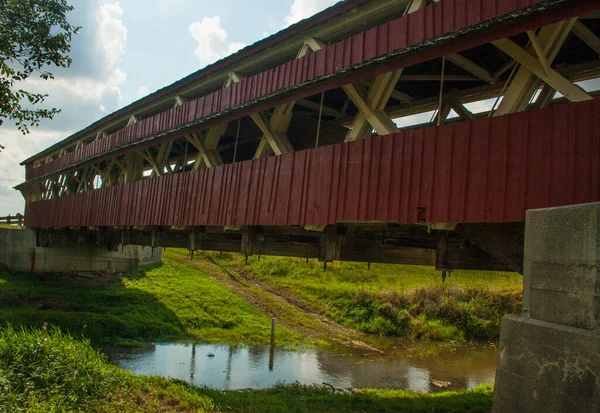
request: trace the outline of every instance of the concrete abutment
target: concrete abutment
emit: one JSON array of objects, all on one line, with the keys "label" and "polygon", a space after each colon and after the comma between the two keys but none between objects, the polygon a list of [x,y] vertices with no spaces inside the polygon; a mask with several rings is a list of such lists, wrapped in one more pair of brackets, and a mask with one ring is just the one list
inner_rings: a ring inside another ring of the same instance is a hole
[{"label": "concrete abutment", "polygon": [[115,251],[109,251],[106,245],[99,245],[92,243],[78,243],[70,240],[64,243],[54,243],[48,247],[36,247],[36,232],[29,229],[0,229],[0,264],[6,265],[9,269],[19,271],[46,272],[100,272],[109,271],[124,272],[134,270],[143,265],[162,261],[162,248],[156,248],[128,245]]},{"label": "concrete abutment", "polygon": [[561,412],[600,413],[600,203],[586,204],[527,211],[525,239],[523,314],[505,316],[502,323],[494,399],[493,413],[532,412],[556,413]]}]

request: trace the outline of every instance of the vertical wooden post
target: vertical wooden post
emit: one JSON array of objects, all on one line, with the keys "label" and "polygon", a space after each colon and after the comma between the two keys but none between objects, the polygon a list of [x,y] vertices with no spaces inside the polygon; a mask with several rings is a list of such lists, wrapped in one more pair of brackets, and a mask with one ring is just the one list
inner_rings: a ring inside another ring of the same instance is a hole
[{"label": "vertical wooden post", "polygon": [[273,371],[274,359],[275,342],[276,332],[276,319],[272,317],[271,335],[269,365],[269,370]]},{"label": "vertical wooden post", "polygon": [[274,318],[272,318],[271,335],[271,340],[270,344],[273,348],[275,346],[276,330],[276,319]]}]

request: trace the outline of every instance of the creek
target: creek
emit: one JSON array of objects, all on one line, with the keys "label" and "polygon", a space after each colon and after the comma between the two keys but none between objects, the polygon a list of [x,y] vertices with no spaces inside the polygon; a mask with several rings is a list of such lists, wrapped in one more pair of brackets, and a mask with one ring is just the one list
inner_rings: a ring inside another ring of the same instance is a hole
[{"label": "creek", "polygon": [[270,348],[266,346],[233,346],[186,342],[153,344],[138,348],[103,347],[104,351],[112,363],[135,374],[156,375],[183,380],[193,385],[225,390],[269,388],[279,383],[321,384],[325,382],[337,388],[387,388],[411,390],[422,392],[437,390],[431,380],[451,383],[451,389],[473,388],[481,383],[494,381],[497,358],[496,346],[490,343],[434,342],[387,338],[374,338],[369,341],[376,347],[385,350],[384,354],[338,346],[321,349],[312,348],[295,350],[274,349],[272,368],[270,362]]}]

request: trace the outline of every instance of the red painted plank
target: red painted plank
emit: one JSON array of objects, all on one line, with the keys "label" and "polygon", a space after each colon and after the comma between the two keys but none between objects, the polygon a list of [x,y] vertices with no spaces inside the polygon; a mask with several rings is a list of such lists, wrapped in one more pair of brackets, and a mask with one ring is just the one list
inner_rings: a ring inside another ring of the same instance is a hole
[{"label": "red painted plank", "polygon": [[366,31],[364,37],[364,60],[366,61],[372,59],[378,55],[378,36],[379,26],[375,26],[375,27]]},{"label": "red painted plank", "polygon": [[520,113],[510,117],[507,123],[507,149],[508,157],[506,167],[506,176],[504,200],[504,213],[503,219],[509,222],[515,218],[520,216],[520,212],[524,210],[524,182],[522,178],[522,172],[526,166],[526,151],[527,143],[523,134],[523,118]]},{"label": "red painted plank", "polygon": [[[442,26],[442,30],[444,34],[450,33],[455,30],[455,6],[456,0],[443,0],[444,5],[443,12],[444,12]],[[492,3],[494,2],[489,2]]]},{"label": "red painted plank", "polygon": [[388,53],[389,49],[389,22],[384,23],[377,26],[378,33],[377,38],[378,39],[377,44],[377,56],[382,56]]},{"label": "red painted plank", "polygon": [[352,53],[351,64],[358,64],[364,62],[364,32],[360,32],[350,38],[351,44]]},{"label": "red painted plank", "polygon": [[[454,18],[455,22],[454,21],[455,30],[459,30],[468,27],[467,18],[467,10],[468,6],[467,4],[467,0],[455,0],[455,14]],[[478,3],[478,0],[477,0],[472,3]],[[500,14],[505,14],[504,12]],[[511,1],[513,0],[508,0]]]},{"label": "red painted plank", "polygon": [[390,51],[400,50],[407,46],[407,34],[408,26],[406,18],[399,18],[389,22],[389,33]]},{"label": "red painted plank", "polygon": [[380,150],[378,156],[379,168],[377,168],[377,172],[378,188],[375,196],[378,198],[377,207],[374,213],[374,218],[381,217],[385,221],[392,220],[388,216],[388,211],[390,194],[390,190],[392,178],[392,172],[393,158],[392,158],[394,143],[397,139],[391,139],[379,138],[380,142]]},{"label": "red painted plank", "polygon": [[469,172],[469,178],[467,184],[467,191],[465,199],[465,216],[473,220],[473,222],[484,222],[485,212],[487,207],[486,202],[487,173],[481,173],[483,170],[487,172],[488,152],[489,118],[472,121],[470,131],[472,137],[467,148],[469,155],[467,168]]},{"label": "red painted plank", "polygon": [[[319,50],[314,53],[315,59],[315,68],[314,77],[321,77],[326,75],[326,60],[327,56],[326,53],[326,49],[321,49],[323,50]],[[283,87],[283,83],[281,87],[282,89]]]},{"label": "red painted plank", "polygon": [[423,8],[408,15],[408,45],[414,45],[423,42],[425,39],[425,13]]},{"label": "red painted plank", "polygon": [[487,197],[486,202],[489,207],[486,217],[486,222],[502,221],[504,213],[504,200],[506,177],[506,171],[508,152],[507,153],[508,135],[508,123],[503,119],[496,118],[491,121],[489,154],[488,165]]},{"label": "red painted plank", "polygon": [[422,144],[422,151],[415,153],[415,157],[416,163],[413,172],[419,181],[417,184],[418,197],[416,199],[418,203],[417,208],[425,209],[417,219],[420,221],[431,221],[433,195],[435,174],[437,164],[440,160],[436,156],[438,152],[437,147],[436,131],[440,131],[440,128],[428,128],[426,129],[420,129],[415,131],[415,141],[417,149]]}]

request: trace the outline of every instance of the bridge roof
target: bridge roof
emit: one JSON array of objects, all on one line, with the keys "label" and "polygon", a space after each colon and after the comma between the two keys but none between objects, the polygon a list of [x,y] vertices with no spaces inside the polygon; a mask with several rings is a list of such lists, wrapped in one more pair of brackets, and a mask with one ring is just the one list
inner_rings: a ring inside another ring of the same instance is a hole
[{"label": "bridge roof", "polygon": [[[172,107],[174,96],[198,97],[222,86],[227,74],[232,71],[239,71],[248,75],[256,73],[293,58],[306,38],[313,37],[326,41],[335,41],[383,21],[402,15],[404,11],[397,0],[343,0],[311,17],[303,20],[236,52],[134,102],[102,118],[81,130],[21,162],[23,165],[52,154],[64,146],[98,132],[126,122],[130,117],[148,112],[152,113]],[[407,4],[409,0],[400,0],[400,4]]]}]

